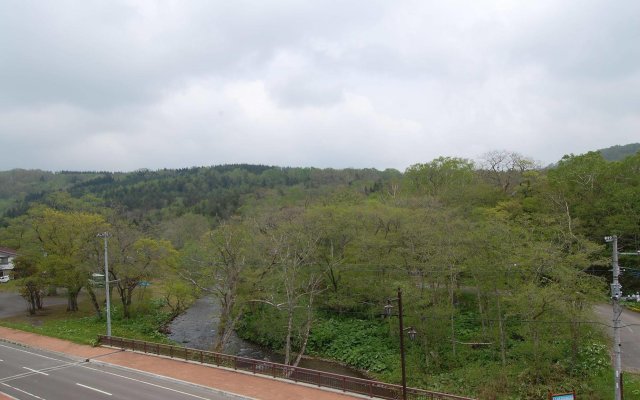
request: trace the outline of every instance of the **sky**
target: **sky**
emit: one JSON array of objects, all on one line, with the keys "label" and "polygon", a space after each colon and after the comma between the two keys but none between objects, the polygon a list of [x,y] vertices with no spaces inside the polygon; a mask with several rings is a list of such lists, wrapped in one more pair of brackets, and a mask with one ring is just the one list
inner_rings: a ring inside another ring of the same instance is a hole
[{"label": "sky", "polygon": [[310,0],[306,1],[128,0],[3,0],[0,9],[0,170],[19,168],[53,170],[97,170],[124,171],[243,163],[298,167],[400,169],[445,155],[478,160],[490,150],[515,151],[546,166],[566,155],[640,141],[640,2],[636,0],[538,0],[534,1],[480,0]]}]

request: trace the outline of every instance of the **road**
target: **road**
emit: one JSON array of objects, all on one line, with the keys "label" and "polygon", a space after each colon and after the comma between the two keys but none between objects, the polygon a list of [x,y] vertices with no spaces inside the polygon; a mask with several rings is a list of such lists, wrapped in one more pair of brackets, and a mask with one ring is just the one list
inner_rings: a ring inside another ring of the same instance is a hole
[{"label": "road", "polygon": [[229,395],[167,378],[154,376],[134,371],[92,362],[79,361],[53,353],[23,347],[0,341],[0,391],[21,400],[63,400],[75,398],[92,399],[139,399],[143,400],[170,399],[184,400],[205,399],[218,400],[229,399]]},{"label": "road", "polygon": [[[640,314],[624,309],[621,318],[621,333],[622,355],[622,365],[624,371],[635,372],[640,372]],[[595,307],[596,313],[601,320],[612,326],[613,324],[612,320],[613,318],[612,306],[607,304],[600,304]],[[613,337],[613,328],[607,328],[609,334]]]}]

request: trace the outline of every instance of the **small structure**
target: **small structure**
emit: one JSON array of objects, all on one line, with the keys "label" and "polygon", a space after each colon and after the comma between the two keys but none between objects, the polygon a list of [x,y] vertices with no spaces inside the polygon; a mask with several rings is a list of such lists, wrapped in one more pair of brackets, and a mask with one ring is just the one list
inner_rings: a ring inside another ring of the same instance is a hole
[{"label": "small structure", "polygon": [[14,258],[17,257],[17,253],[15,250],[3,247],[0,247],[0,283],[7,283],[10,279],[10,273],[14,268]]},{"label": "small structure", "polygon": [[573,392],[567,393],[554,394],[550,392],[549,393],[548,399],[551,400],[574,400],[576,399],[575,392],[574,390]]}]

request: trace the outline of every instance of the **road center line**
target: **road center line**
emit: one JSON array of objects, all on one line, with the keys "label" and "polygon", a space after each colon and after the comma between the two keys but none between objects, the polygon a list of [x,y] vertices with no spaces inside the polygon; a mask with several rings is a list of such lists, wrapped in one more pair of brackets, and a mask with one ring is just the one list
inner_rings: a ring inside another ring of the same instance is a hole
[{"label": "road center line", "polygon": [[12,389],[17,391],[28,395],[40,400],[44,400],[44,399],[38,396],[31,393],[27,392],[23,390],[12,386],[5,383],[2,383],[2,385],[6,386]]},{"label": "road center line", "polygon": [[50,375],[49,374],[33,369],[26,367],[23,366],[22,368],[30,371],[36,373],[41,374],[46,376]]},{"label": "road center line", "polygon": [[112,396],[112,394],[108,392],[97,389],[89,386],[78,383],[75,384],[77,385],[91,390],[110,396]]}]

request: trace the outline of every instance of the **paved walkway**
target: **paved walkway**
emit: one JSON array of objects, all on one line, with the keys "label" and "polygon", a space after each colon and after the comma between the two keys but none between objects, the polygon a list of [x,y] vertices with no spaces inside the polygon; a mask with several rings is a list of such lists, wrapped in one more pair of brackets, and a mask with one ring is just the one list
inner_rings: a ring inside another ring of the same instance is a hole
[{"label": "paved walkway", "polygon": [[[621,322],[622,369],[629,372],[640,373],[640,313],[635,312],[627,309],[622,309]],[[595,306],[596,315],[608,326],[613,326],[613,318],[612,305],[608,304],[600,304]],[[604,330],[613,338],[613,327],[608,327]]]},{"label": "paved walkway", "polygon": [[[77,344],[62,340],[7,328],[0,327],[0,339],[36,348],[65,354],[72,357],[130,368],[158,375],[169,377],[239,395],[251,399],[272,400],[352,400],[356,397],[264,377],[256,376],[188,362],[102,347],[94,347]],[[0,400],[7,398],[0,393]]]}]

